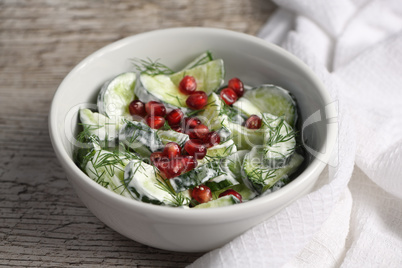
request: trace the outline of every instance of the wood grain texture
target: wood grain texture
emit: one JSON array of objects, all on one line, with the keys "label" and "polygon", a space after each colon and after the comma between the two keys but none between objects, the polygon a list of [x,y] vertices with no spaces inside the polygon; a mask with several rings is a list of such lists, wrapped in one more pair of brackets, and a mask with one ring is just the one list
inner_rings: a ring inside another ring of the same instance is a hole
[{"label": "wood grain texture", "polygon": [[182,267],[194,261],[203,253],[179,253],[155,249],[127,239],[107,227],[94,216],[80,201],[69,184],[56,158],[50,143],[47,124],[48,112],[53,94],[65,75],[86,56],[107,44],[127,36],[155,29],[182,26],[203,26],[225,28],[255,35],[275,8],[268,0],[227,0],[223,1],[209,0],[166,0],[162,1],[150,0],[77,0],[65,1],[35,0],[0,0],[0,228],[0,266],[87,267],[95,266],[150,267]]}]

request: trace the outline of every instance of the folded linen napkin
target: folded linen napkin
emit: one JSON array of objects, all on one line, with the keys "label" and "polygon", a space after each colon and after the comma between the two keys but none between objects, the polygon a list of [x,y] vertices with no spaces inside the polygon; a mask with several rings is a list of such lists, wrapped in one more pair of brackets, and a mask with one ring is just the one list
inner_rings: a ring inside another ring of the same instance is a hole
[{"label": "folded linen napkin", "polygon": [[335,1],[319,0],[274,0],[279,7],[259,33],[260,37],[281,46],[308,64],[326,86],[338,108],[339,135],[337,147],[326,170],[321,174],[320,183],[312,193],[298,200],[273,217],[253,228],[221,248],[209,252],[193,263],[191,267],[384,267],[402,267],[402,2],[398,0],[339,0]]}]

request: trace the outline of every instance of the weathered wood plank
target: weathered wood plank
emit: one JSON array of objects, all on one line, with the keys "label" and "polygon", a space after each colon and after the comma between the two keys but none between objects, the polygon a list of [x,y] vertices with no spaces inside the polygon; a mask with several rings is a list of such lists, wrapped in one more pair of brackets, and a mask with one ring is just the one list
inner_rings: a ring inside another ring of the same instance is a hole
[{"label": "weathered wood plank", "polygon": [[47,127],[47,118],[52,97],[57,87],[68,72],[80,61],[91,53],[105,45],[124,37],[146,31],[163,28],[185,26],[198,26],[217,27],[255,34],[274,9],[274,4],[265,0],[228,0],[222,1],[168,0],[164,1],[148,0],[73,0],[69,1],[29,0],[0,0],[0,228],[0,266],[13,267],[31,266],[56,267],[107,267],[111,266],[134,267],[183,267],[193,261],[203,253],[179,253],[155,249],[127,239],[104,225],[82,204],[67,181],[51,147]]}]

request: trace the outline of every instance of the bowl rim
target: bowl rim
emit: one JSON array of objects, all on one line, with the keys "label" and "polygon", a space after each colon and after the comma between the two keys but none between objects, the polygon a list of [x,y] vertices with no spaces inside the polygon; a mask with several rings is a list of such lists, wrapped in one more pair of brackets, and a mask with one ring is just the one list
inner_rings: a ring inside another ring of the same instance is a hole
[{"label": "bowl rim", "polygon": [[[168,219],[191,219],[197,221],[213,217],[222,221],[227,221],[255,214],[255,209],[263,209],[269,202],[282,202],[285,197],[292,193],[297,193],[297,189],[307,181],[311,180],[314,174],[321,173],[329,161],[329,153],[327,153],[324,159],[320,159],[314,158],[312,161],[301,174],[285,187],[268,195],[257,198],[249,202],[242,203],[231,206],[215,208],[201,209],[182,209],[175,207],[153,205],[121,196],[103,187],[88,177],[74,162],[64,148],[62,140],[58,135],[57,122],[57,105],[60,101],[60,93],[67,83],[69,79],[86,66],[87,63],[99,57],[111,50],[114,50],[140,39],[168,32],[174,33],[181,32],[184,34],[188,33],[213,34],[225,35],[229,37],[243,39],[254,44],[265,48],[292,62],[296,67],[308,77],[318,90],[326,104],[332,103],[332,99],[322,83],[308,66],[298,58],[289,52],[282,48],[258,37],[236,31],[218,28],[202,27],[176,27],[149,31],[129,36],[111,43],[97,50],[79,62],[67,75],[62,81],[55,92],[50,106],[48,123],[51,142],[57,157],[64,170],[68,169],[74,176],[74,179],[80,180],[93,190],[105,196],[105,200],[116,202],[122,205],[122,208],[132,208],[147,214],[153,214]],[[327,127],[328,133],[324,140],[324,144],[328,152],[332,152],[337,136],[336,130]]]}]

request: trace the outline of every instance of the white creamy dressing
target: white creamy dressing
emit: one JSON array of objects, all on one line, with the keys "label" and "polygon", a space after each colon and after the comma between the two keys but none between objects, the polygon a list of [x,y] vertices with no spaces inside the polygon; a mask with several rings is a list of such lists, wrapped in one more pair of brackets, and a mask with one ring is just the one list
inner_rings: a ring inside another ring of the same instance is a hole
[{"label": "white creamy dressing", "polygon": [[157,186],[160,182],[157,181],[161,179],[156,173],[154,167],[143,162],[139,160],[131,160],[128,164],[125,169],[125,180],[131,179],[128,185],[129,188],[132,187],[136,190],[139,195],[138,199],[142,200],[143,197],[147,197],[152,200],[157,200],[163,203],[171,203],[171,197],[169,193]]}]

